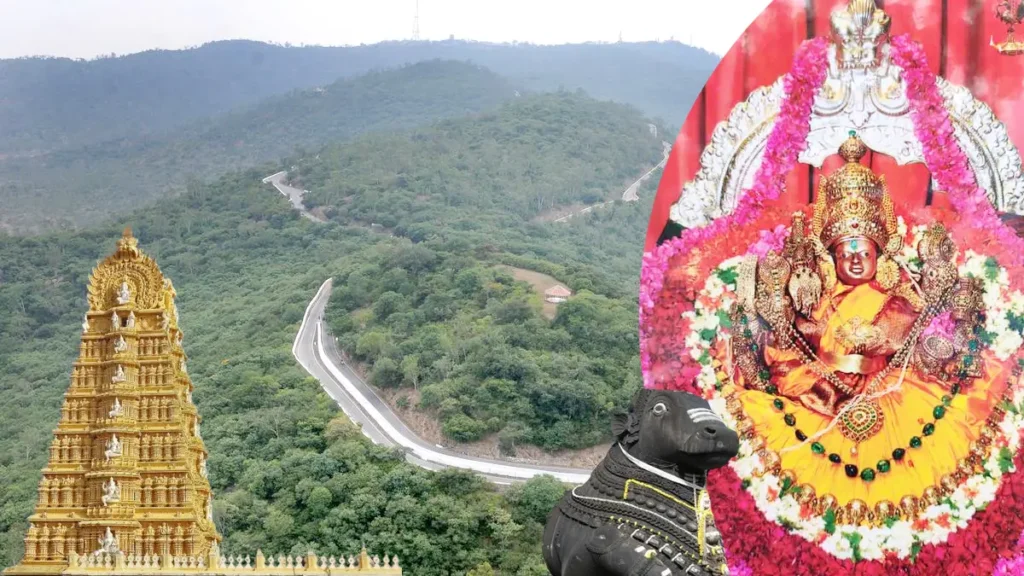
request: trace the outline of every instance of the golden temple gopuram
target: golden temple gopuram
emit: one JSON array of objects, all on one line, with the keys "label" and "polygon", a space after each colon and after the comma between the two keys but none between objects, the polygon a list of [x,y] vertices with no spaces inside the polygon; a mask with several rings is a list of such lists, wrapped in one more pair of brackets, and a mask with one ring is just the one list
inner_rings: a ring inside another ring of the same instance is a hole
[{"label": "golden temple gopuram", "polygon": [[40,485],[35,513],[30,516],[22,562],[4,571],[4,576],[114,574],[132,575],[155,574],[325,575],[342,571],[386,576],[402,574],[398,559],[370,557],[364,548],[358,556],[345,558],[265,556],[227,558],[220,555],[220,537],[213,522],[211,489],[207,476],[207,452],[200,433],[201,419],[192,400],[193,385],[187,369],[173,286],[152,259],[141,252],[130,229],[126,229],[114,253],[92,270],[88,290],[89,309],[83,321],[79,360],[75,364]]}]

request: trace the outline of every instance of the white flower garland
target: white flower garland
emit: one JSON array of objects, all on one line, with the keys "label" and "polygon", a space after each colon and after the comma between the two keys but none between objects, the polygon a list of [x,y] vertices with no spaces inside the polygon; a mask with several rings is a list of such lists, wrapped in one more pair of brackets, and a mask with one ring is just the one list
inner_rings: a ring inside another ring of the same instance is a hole
[{"label": "white flower garland", "polygon": [[[827,532],[825,519],[817,516],[804,517],[800,504],[792,494],[781,495],[783,481],[777,476],[765,472],[765,465],[748,440],[741,440],[739,454],[730,464],[740,479],[748,483],[748,490],[762,514],[769,520],[788,527],[791,532],[820,545],[823,550],[840,559],[880,560],[890,552],[902,559],[913,555],[916,546],[944,542],[956,530],[965,528],[970,519],[994,500],[1004,472],[1013,472],[1012,459],[1007,460],[1006,455],[1015,455],[1019,449],[1024,420],[1020,407],[1024,404],[1024,389],[1013,390],[1013,409],[1008,411],[998,427],[994,448],[983,464],[984,471],[967,479],[949,496],[936,505],[928,507],[915,522],[900,520],[879,528],[837,524],[831,534]],[[702,365],[697,381],[715,412],[734,429],[737,425],[718,390],[719,377],[713,365],[712,348],[717,339],[723,312],[728,313],[736,303],[735,282],[726,283],[722,278],[734,277],[741,256],[722,262],[706,281],[692,311],[682,315],[690,320],[690,332],[684,341],[690,356]],[[958,268],[961,276],[981,278],[984,288],[984,303],[986,311],[986,329],[994,338],[989,347],[1000,361],[1009,360],[1024,344],[1024,336],[1011,326],[1010,316],[1024,316],[1024,294],[1018,291],[1009,292],[1008,273],[987,256],[967,250]],[[920,271],[916,248],[927,227],[915,226],[910,231],[911,241],[903,248],[903,264],[913,272]],[[900,217],[900,232],[907,235],[907,227]]]}]

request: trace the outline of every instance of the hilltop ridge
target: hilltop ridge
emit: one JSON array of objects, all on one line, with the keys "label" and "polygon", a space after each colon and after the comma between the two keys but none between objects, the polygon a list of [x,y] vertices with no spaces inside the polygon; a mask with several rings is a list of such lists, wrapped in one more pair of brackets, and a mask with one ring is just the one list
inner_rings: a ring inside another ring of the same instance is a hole
[{"label": "hilltop ridge", "polygon": [[393,42],[351,47],[287,47],[246,40],[218,41],[185,50],[153,50],[124,56],[86,60],[62,58],[23,58],[0,61],[0,155],[18,156],[79,147],[114,140],[157,135],[297,89],[319,87],[343,78],[431,59],[471,61],[534,90],[583,89],[595,97],[635,104],[645,112],[679,125],[689,105],[717,63],[717,55],[675,42],[660,42],[543,46],[481,43],[459,40],[440,42]]},{"label": "hilltop ridge", "polygon": [[337,142],[368,132],[384,132],[408,129],[450,117],[471,114],[496,107],[517,93],[507,80],[478,65],[461,62],[432,60],[346,79],[315,89],[297,90],[261,101],[242,110],[192,124],[165,135],[115,141],[23,158],[9,158],[0,162],[0,199],[9,208],[0,215],[0,229],[6,226],[17,231],[34,231],[49,228],[88,225],[145,205],[163,196],[180,192],[190,183],[275,160],[301,149],[314,150],[330,142]]}]

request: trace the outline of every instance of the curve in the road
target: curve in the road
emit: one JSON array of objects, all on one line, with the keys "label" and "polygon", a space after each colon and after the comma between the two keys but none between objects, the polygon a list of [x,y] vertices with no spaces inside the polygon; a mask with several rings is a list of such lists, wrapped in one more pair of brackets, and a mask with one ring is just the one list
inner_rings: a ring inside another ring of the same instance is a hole
[{"label": "curve in the road", "polygon": [[330,278],[322,285],[307,308],[292,348],[293,355],[302,367],[320,381],[322,387],[352,420],[360,425],[365,435],[376,443],[402,447],[406,452],[408,461],[429,469],[452,468],[472,470],[497,483],[506,484],[512,481],[522,481],[543,474],[553,476],[565,482],[581,484],[589,477],[590,470],[546,466],[514,464],[504,461],[460,455],[424,441],[409,430],[380,398],[350,370],[344,370],[325,351],[324,331],[322,325],[322,313],[327,301],[332,282]]},{"label": "curve in the road", "polygon": [[302,200],[304,195],[307,191],[298,189],[290,186],[284,183],[284,179],[287,175],[287,171],[280,171],[263,179],[262,182],[271,184],[283,195],[289,200],[294,209],[298,210],[304,217],[315,222],[324,223],[324,220],[309,212],[305,207]]},{"label": "curve in the road", "polygon": [[[663,141],[663,159],[655,166],[625,189],[622,195],[622,201],[627,202],[639,201],[639,197],[638,193],[640,185],[649,178],[657,170],[664,167],[667,163],[671,149],[671,144]],[[554,220],[554,222],[559,223],[566,222],[575,216],[591,212],[595,208],[603,207],[614,203],[614,200],[602,203],[593,205],[582,209],[577,212],[568,214]]]}]

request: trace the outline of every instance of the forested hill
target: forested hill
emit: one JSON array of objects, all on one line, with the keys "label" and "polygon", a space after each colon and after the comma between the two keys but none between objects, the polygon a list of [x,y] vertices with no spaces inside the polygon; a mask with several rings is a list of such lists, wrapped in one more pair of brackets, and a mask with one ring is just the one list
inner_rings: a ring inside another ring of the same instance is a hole
[{"label": "forested hill", "polygon": [[516,95],[516,89],[503,78],[475,64],[434,60],[342,80],[323,87],[273,97],[247,109],[191,125],[162,136],[100,144],[26,158],[9,158],[0,162],[0,203],[6,207],[0,217],[0,227],[27,232],[62,224],[81,225],[102,221],[114,214],[144,206],[170,191],[181,190],[189,179],[205,179],[279,158],[301,148],[315,149],[365,132],[407,129],[448,117],[461,116],[489,109]]},{"label": "forested hill", "polygon": [[[564,225],[531,221],[534,189],[549,190],[560,203],[580,199],[584,193],[606,198],[661,159],[660,144],[638,112],[569,93],[522,97],[483,117],[450,121],[398,137],[365,137],[309,155],[299,169],[324,203],[339,203],[322,226],[303,219],[260,178],[293,161],[232,174],[89,231],[56,233],[32,238],[0,236],[0,372],[0,522],[0,566],[16,563],[50,440],[77,351],[89,270],[113,248],[123,225],[132,224],[141,245],[175,282],[195,395],[210,456],[210,480],[216,492],[214,518],[225,537],[224,553],[349,554],[363,542],[371,549],[399,554],[408,574],[435,576],[467,573],[544,576],[539,541],[544,519],[564,488],[544,478],[501,495],[466,472],[433,473],[405,463],[401,454],[371,445],[292,359],[290,347],[306,305],[326,277],[337,280],[329,320],[343,344],[371,369],[375,384],[399,389],[443,422],[445,433],[461,441],[498,433],[509,447],[530,443],[550,448],[576,447],[608,440],[608,415],[640,386],[635,300],[641,241],[650,209],[650,191],[643,203],[620,204]],[[551,320],[542,315],[540,298],[529,284],[514,280],[503,263],[547,272],[579,291]],[[395,237],[370,231],[364,224],[391,203],[400,214]]]},{"label": "forested hill", "polygon": [[[506,227],[534,219],[555,208],[575,204],[590,204],[612,199],[660,159],[665,126],[652,133],[650,121],[634,109],[572,93],[560,92],[517,98],[497,110],[465,118],[453,119],[404,134],[372,135],[322,151],[319,155],[296,161],[295,182],[310,190],[306,204],[324,208],[329,215],[343,222],[377,223],[416,240],[491,226]],[[475,236],[472,240],[487,245],[487,236]]]},{"label": "forested hill", "polygon": [[[553,207],[618,199],[625,187],[661,160],[661,139],[651,133],[647,120],[635,110],[568,92],[518,98],[492,113],[448,121],[403,135],[361,137],[298,162],[296,183],[311,191],[307,202],[340,224],[380,225],[431,249],[414,246],[410,255],[371,261],[340,277],[328,316],[343,348],[370,370],[374,385],[407,390],[410,403],[437,417],[451,440],[475,441],[493,434],[550,449],[589,447],[606,437],[611,408],[622,405],[638,384],[636,302],[642,222],[625,216],[643,208],[625,206],[613,224],[596,232],[542,220]],[[581,295],[561,307],[552,323],[541,316],[542,297],[527,286],[506,289],[513,277],[493,267],[498,262],[551,275]]]},{"label": "forested hill", "polygon": [[534,90],[583,89],[595,97],[634,104],[645,112],[678,125],[718,60],[710,53],[675,42],[536,46],[463,42],[394,42],[354,47],[284,47],[249,41],[224,41],[189,50],[157,51],[86,61],[52,58],[25,58],[0,62],[0,155],[25,155],[122,139],[131,140],[176,129],[200,119],[214,117],[292,90],[326,85],[344,77],[436,58],[475,62]]}]

